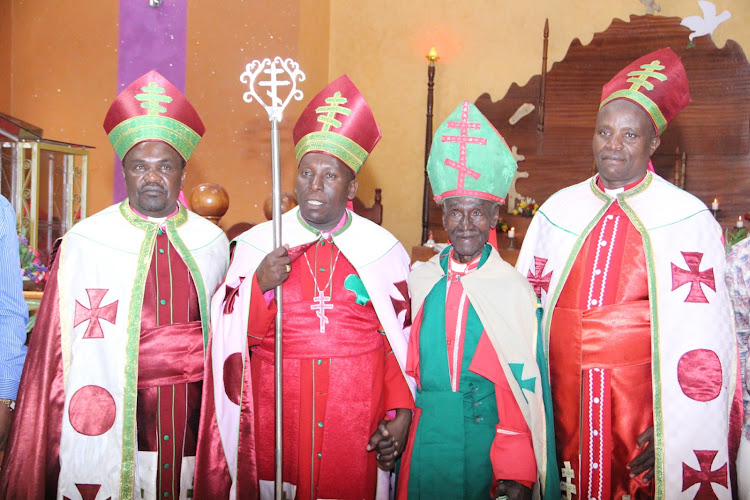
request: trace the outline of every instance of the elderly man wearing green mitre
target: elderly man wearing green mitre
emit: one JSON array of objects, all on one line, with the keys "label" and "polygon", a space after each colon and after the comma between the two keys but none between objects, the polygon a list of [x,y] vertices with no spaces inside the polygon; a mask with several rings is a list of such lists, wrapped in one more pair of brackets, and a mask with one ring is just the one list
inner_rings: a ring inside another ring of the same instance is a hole
[{"label": "elderly man wearing green mitre", "polygon": [[129,198],[82,221],[65,234],[55,258],[31,340],[19,392],[18,407],[0,480],[0,497],[9,499],[54,498],[139,498],[182,499],[191,498],[204,363],[204,341],[208,338],[209,300],[225,273],[229,254],[227,238],[217,226],[187,210],[176,201],[185,176],[185,166],[205,130],[199,116],[183,94],[161,75],[152,70],[126,87],[112,103],[103,125],[121,162]]},{"label": "elderly man wearing green mitre", "polygon": [[[413,311],[417,311],[410,336],[406,372],[416,378],[418,385],[415,401],[417,407],[400,470],[398,489],[399,499],[426,499],[539,498],[542,494],[559,498],[550,414],[544,402],[549,396],[545,359],[538,333],[537,300],[532,287],[488,242],[490,231],[494,230],[517,165],[504,140],[474,105],[467,101],[458,106],[436,132],[428,163],[428,173],[436,202],[442,205],[444,226],[452,244],[423,265],[414,268],[408,279]],[[389,460],[391,450],[381,445],[381,460]]]}]

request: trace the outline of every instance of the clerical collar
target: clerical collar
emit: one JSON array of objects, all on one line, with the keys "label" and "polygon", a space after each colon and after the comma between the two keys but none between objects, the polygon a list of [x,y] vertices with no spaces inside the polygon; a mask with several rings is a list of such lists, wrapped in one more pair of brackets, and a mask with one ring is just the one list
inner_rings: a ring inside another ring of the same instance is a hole
[{"label": "clerical collar", "polygon": [[601,190],[609,195],[614,196],[618,194],[633,188],[643,181],[648,173],[647,171],[640,179],[633,183],[627,185],[623,187],[613,189],[607,188],[602,184],[601,180],[601,176],[597,173],[596,184]]},{"label": "clerical collar", "polygon": [[451,249],[449,263],[449,272],[452,274],[464,275],[469,273],[477,269],[479,265],[480,260],[483,254],[481,254],[471,261],[467,263],[462,263],[454,259],[454,251],[455,250]]},{"label": "clerical collar", "polygon": [[130,206],[131,210],[137,215],[142,218],[150,222],[158,223],[161,228],[163,226],[166,220],[173,217],[179,213],[179,201],[176,205],[175,210],[169,215],[165,217],[152,217],[144,215],[139,212],[131,205]]},{"label": "clerical collar", "polygon": [[300,211],[299,214],[299,219],[311,230],[315,233],[319,235],[320,238],[331,242],[331,236],[335,234],[344,228],[348,221],[348,210],[345,210],[340,221],[335,227],[328,231],[324,232],[319,230],[315,228],[311,225],[302,216]]}]

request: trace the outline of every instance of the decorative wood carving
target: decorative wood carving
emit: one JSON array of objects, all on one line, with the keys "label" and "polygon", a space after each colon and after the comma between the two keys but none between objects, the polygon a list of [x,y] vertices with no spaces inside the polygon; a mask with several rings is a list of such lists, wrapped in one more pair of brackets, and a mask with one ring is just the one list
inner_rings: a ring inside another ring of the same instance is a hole
[{"label": "decorative wood carving", "polygon": [[[584,46],[576,39],[572,42],[564,59],[554,64],[545,77],[544,93],[541,87],[542,75],[533,76],[523,88],[513,83],[503,99],[495,102],[486,92],[476,100],[476,105],[504,137],[509,145],[517,145],[519,154],[526,156],[522,168],[530,174],[527,179],[519,179],[516,188],[521,195],[533,197],[540,203],[560,189],[590,177],[594,169],[591,143],[602,86],[623,67],[644,54],[669,45],[682,58],[690,84],[691,102],[668,127],[652,160],[658,174],[695,195],[710,207],[715,198],[721,203],[717,218],[724,228],[733,228],[738,216],[750,210],[750,65],[741,47],[731,39],[719,50],[708,36],[695,38],[693,48],[687,48],[691,31],[680,24],[680,17],[631,16],[628,22],[616,18],[604,32],[596,34],[588,45]],[[522,119],[512,126],[507,119],[525,102],[536,103],[540,113],[544,113],[543,131],[539,131],[540,120]],[[438,241],[446,241],[442,229],[440,208],[432,202],[429,224]],[[522,238],[531,219],[510,216],[509,225],[515,226],[517,237]],[[507,246],[507,238],[500,237],[499,247]],[[540,101],[542,94],[545,100],[543,110]]]}]

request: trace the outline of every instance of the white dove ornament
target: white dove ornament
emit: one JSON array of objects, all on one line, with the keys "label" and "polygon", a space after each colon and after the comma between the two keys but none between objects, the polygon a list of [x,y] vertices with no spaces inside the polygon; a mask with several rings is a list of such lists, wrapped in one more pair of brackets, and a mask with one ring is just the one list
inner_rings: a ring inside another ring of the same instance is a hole
[{"label": "white dove ornament", "polygon": [[693,31],[689,36],[691,47],[693,44],[693,38],[712,34],[719,24],[731,18],[731,14],[728,10],[723,11],[720,15],[716,16],[716,6],[711,2],[704,0],[698,0],[698,3],[703,13],[703,17],[697,16],[689,16],[682,19],[681,25],[685,26]]}]

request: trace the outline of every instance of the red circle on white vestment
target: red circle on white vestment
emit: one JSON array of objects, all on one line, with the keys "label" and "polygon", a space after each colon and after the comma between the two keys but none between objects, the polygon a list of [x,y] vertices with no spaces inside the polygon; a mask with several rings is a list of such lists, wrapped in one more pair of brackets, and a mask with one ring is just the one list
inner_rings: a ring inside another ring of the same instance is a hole
[{"label": "red circle on white vestment", "polygon": [[683,393],[688,397],[696,401],[706,402],[717,398],[721,392],[723,376],[721,362],[718,356],[714,351],[705,349],[697,349],[685,353],[680,359],[678,365],[678,380]]},{"label": "red circle on white vestment", "polygon": [[241,398],[242,381],[243,371],[243,361],[241,353],[237,352],[230,355],[225,359],[223,369],[224,391],[229,400],[240,406]]},{"label": "red circle on white vestment", "polygon": [[116,413],[116,405],[113,397],[107,390],[99,386],[90,385],[80,388],[71,398],[68,412],[71,425],[78,433],[89,436],[98,436],[108,431],[114,425]]}]

